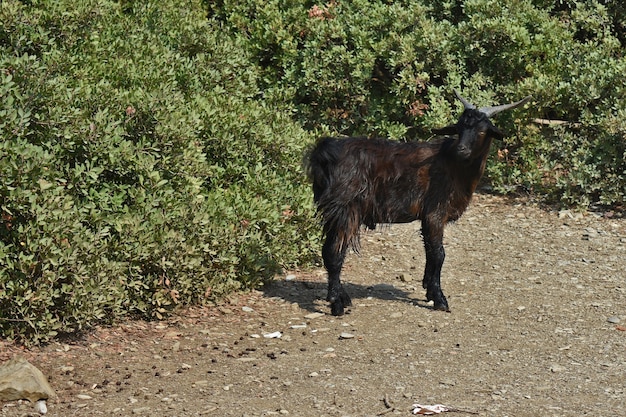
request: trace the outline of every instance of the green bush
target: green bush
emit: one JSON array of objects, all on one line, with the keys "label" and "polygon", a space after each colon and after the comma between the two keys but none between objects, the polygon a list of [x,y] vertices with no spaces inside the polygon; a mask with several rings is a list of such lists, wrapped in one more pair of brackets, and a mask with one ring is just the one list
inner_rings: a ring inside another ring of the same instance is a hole
[{"label": "green bush", "polygon": [[[625,95],[623,43],[626,39],[624,9],[616,2],[515,1],[475,0],[444,2],[428,0],[417,1],[287,2],[247,0],[223,0],[205,3],[209,16],[221,23],[240,39],[262,68],[267,98],[275,95],[294,104],[296,119],[307,128],[336,134],[382,136],[406,140],[428,139],[432,128],[446,124],[458,117],[460,109],[452,94],[452,88],[459,88],[479,106],[511,101],[532,93],[533,105],[499,116],[497,122],[509,136],[503,143],[497,143],[488,166],[486,179],[497,191],[530,190],[566,204],[623,204],[626,184],[624,159]],[[572,122],[555,129],[552,125],[536,125],[530,121],[537,118]]]},{"label": "green bush", "polygon": [[158,318],[179,304],[210,301],[236,288],[252,288],[272,277],[279,269],[309,261],[314,257],[319,233],[314,217],[309,188],[304,182],[300,166],[301,154],[313,139],[292,121],[285,106],[267,106],[260,98],[259,71],[236,40],[222,34],[219,28],[207,21],[201,7],[195,2],[130,3],[75,1],[21,3],[12,1],[0,3],[0,178],[0,213],[0,336],[37,342],[130,314]]},{"label": "green bush", "polygon": [[125,316],[161,317],[177,305],[210,301],[234,289],[257,287],[279,270],[310,262],[318,252],[320,235],[311,198],[300,164],[303,152],[319,134],[378,135],[403,140],[428,140],[431,129],[454,121],[462,108],[451,92],[456,87],[479,106],[511,101],[532,93],[532,105],[499,115],[496,122],[509,136],[494,147],[485,178],[496,191],[528,190],[567,205],[623,205],[626,193],[626,59],[622,51],[626,36],[626,15],[620,2],[525,0],[510,2],[475,0],[442,2],[433,0],[296,2],[271,0],[163,1],[6,1],[0,2],[0,323],[0,336],[37,342]]}]

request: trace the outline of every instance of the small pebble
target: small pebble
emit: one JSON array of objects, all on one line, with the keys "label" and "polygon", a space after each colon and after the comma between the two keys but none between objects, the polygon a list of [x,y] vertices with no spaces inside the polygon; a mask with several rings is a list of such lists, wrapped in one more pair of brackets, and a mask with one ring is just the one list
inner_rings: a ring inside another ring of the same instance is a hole
[{"label": "small pebble", "polygon": [[46,401],[44,400],[40,400],[35,403],[35,411],[40,414],[42,414],[42,415],[47,413],[47,408]]},{"label": "small pebble", "polygon": [[296,279],[296,275],[290,274],[285,277],[286,282],[287,281],[294,281]]},{"label": "small pebble", "polygon": [[609,317],[607,320],[609,323],[616,324],[620,323],[620,318],[616,316],[611,316],[613,317]]},{"label": "small pebble", "polygon": [[313,319],[317,318],[322,317],[326,314],[318,312],[317,312],[313,313],[311,313],[304,316],[304,318],[309,319]]},{"label": "small pebble", "polygon": [[355,337],[353,334],[346,332],[344,332],[340,334],[339,338],[342,339],[351,339]]},{"label": "small pebble", "polygon": [[553,373],[558,373],[563,372],[567,369],[559,365],[555,364],[554,364],[550,367],[550,371]]}]

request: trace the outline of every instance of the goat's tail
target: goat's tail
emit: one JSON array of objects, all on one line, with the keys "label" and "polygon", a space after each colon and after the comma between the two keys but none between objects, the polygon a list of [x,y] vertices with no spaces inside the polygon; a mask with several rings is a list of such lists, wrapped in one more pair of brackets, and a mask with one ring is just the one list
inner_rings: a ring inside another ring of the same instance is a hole
[{"label": "goat's tail", "polygon": [[360,246],[359,241],[360,213],[356,207],[346,202],[353,199],[348,195],[350,191],[338,186],[338,171],[345,141],[336,138],[322,137],[317,143],[305,156],[305,166],[308,177],[312,184],[315,202],[324,224],[324,232],[326,236],[333,235],[335,249],[339,252],[351,247],[358,252]]},{"label": "goat's tail", "polygon": [[329,190],[332,184],[332,169],[336,164],[339,158],[340,147],[340,143],[337,139],[326,137],[322,137],[316,144],[305,156],[305,167],[307,175],[312,184],[315,203],[319,205],[322,195]]}]

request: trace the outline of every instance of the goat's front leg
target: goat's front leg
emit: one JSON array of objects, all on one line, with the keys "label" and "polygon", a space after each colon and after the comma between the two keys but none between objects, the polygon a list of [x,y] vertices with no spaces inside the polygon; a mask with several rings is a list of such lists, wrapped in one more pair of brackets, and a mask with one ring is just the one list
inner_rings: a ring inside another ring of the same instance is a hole
[{"label": "goat's front leg", "polygon": [[331,304],[331,313],[335,316],[339,316],[344,314],[344,308],[351,305],[351,299],[343,287],[340,280],[340,275],[346,254],[348,248],[338,248],[337,239],[337,234],[332,232],[327,233],[325,242],[322,249],[322,255],[325,267],[328,273],[328,292],[327,299]]},{"label": "goat's front leg", "polygon": [[434,301],[434,310],[446,311],[450,311],[447,300],[441,288],[440,277],[443,264],[445,257],[445,251],[443,245],[443,226],[441,222],[424,220],[422,223],[422,231],[426,256],[426,263],[423,281],[423,287],[427,290],[426,295],[428,301]]}]

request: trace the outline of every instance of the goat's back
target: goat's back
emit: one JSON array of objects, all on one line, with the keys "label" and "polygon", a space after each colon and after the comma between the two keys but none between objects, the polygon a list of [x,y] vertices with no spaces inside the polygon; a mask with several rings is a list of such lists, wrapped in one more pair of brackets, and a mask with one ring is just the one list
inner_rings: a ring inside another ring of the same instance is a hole
[{"label": "goat's back", "polygon": [[441,141],[425,142],[401,142],[385,139],[370,139],[363,137],[352,137],[342,138],[322,137],[311,151],[307,159],[307,172],[313,187],[315,202],[319,204],[320,200],[325,193],[341,193],[352,198],[373,189],[374,183],[381,184],[387,184],[396,183],[399,178],[407,179],[414,176],[419,168],[429,163],[433,156],[441,152]]}]

